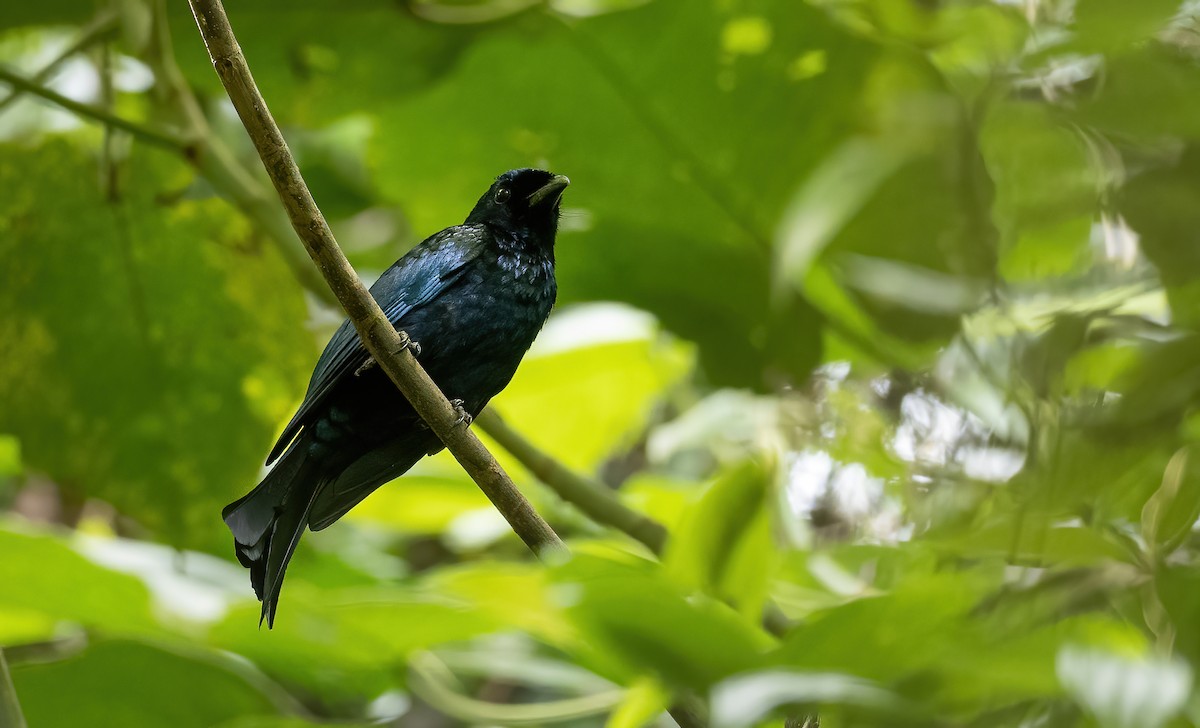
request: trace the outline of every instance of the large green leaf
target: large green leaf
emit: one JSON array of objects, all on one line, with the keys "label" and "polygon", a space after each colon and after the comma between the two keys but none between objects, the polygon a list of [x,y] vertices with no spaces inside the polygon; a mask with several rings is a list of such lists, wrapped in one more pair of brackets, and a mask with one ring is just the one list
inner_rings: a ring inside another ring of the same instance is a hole
[{"label": "large green leaf", "polygon": [[664,562],[668,574],[685,588],[702,590],[733,605],[752,622],[761,614],[776,553],[768,509],[771,480],[771,469],[752,462],[743,464],[718,478],[697,502],[686,510],[670,540]]},{"label": "large green leaf", "polygon": [[[861,76],[875,52],[798,2],[715,11],[702,4],[665,0],[620,13],[570,23],[537,13],[474,40],[452,72],[420,93],[382,105],[374,159],[380,187],[403,205],[418,230],[431,231],[461,219],[488,180],[509,166],[545,165],[572,176],[558,252],[561,300],[619,299],[652,312],[673,332],[699,343],[702,363],[714,382],[762,386],[767,368],[794,378],[805,376],[820,354],[814,315],[791,295],[770,296],[769,242],[775,221],[797,183],[842,133],[837,119],[850,112]],[[798,60],[815,53],[823,58],[822,71],[806,74],[789,71]]]},{"label": "large green leaf", "polygon": [[[14,626],[6,622],[0,629],[0,643],[22,637],[27,641],[50,638],[56,621],[64,620],[111,632],[146,631],[154,629],[149,590],[135,577],[113,571],[90,561],[59,538],[15,530],[0,529],[0,552],[5,555],[0,561],[0,613],[18,612],[43,617],[43,633],[5,635],[6,628]],[[68,591],[60,587],[64,582],[72,585]]]},{"label": "large green leaf", "polygon": [[568,613],[578,625],[588,649],[581,652],[582,659],[598,660],[594,667],[619,680],[652,671],[670,685],[704,689],[721,679],[757,665],[769,641],[761,632],[721,604],[702,597],[687,598],[672,584],[659,567],[627,557],[577,552],[572,561],[556,571],[555,580],[572,598]]},{"label": "large green leaf", "polygon": [[280,259],[225,204],[217,200],[164,202],[162,190],[186,185],[191,176],[183,165],[147,148],[135,150],[117,200],[109,201],[96,181],[95,164],[83,150],[64,140],[49,142],[35,150],[9,146],[1,148],[0,185],[11,192],[0,201],[0,263],[7,276],[0,297],[0,429],[20,438],[26,468],[46,473],[69,491],[110,501],[154,533],[178,543],[214,544],[220,533],[219,506],[252,485],[273,430],[301,383],[312,342],[301,324],[307,315],[302,299]]},{"label": "large green leaf", "polygon": [[183,728],[206,728],[242,716],[278,714],[289,703],[244,665],[220,654],[139,642],[113,640],[96,643],[80,654],[58,662],[15,666],[13,677],[29,725],[52,727],[97,724],[155,728],[167,725]]}]

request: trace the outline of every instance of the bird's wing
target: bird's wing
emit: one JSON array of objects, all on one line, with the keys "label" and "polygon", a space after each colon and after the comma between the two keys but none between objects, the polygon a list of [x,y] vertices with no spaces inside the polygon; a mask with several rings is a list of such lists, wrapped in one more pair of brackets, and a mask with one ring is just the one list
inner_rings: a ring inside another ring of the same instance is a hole
[{"label": "bird's wing", "polygon": [[[394,327],[402,330],[405,315],[432,301],[451,286],[464,273],[466,266],[482,252],[485,246],[484,230],[480,226],[464,225],[445,229],[427,239],[407,253],[382,275],[371,288],[371,292]],[[267,465],[277,459],[320,409],[329,393],[347,376],[352,376],[370,357],[351,322],[345,320],[326,346],[316,365],[304,400],[268,456]]]}]

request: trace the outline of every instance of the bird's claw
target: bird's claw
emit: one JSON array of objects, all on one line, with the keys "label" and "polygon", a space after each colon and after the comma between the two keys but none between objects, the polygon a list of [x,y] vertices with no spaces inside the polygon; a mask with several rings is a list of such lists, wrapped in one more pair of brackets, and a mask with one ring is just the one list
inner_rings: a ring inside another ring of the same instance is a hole
[{"label": "bird's claw", "polygon": [[473,416],[466,411],[463,399],[454,399],[450,401],[458,417],[454,424],[458,425],[470,425],[473,421]]},{"label": "bird's claw", "polygon": [[[401,347],[400,351],[407,350],[411,351],[414,357],[419,357],[422,351],[420,344],[405,333],[401,331]],[[376,366],[377,362],[373,357],[368,356],[367,360],[355,370],[354,376],[358,377]]]},{"label": "bird's claw", "polygon": [[402,347],[409,350],[414,357],[419,357],[422,351],[422,348],[420,344],[405,333],[402,332]]},{"label": "bird's claw", "polygon": [[376,366],[376,361],[372,356],[368,356],[367,360],[355,370],[354,374],[355,378],[360,376],[371,369]]}]

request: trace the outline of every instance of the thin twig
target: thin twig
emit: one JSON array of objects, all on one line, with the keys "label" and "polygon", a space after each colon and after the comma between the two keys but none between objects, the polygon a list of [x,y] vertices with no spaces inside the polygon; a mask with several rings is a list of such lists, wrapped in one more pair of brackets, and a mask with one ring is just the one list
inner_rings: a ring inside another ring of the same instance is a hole
[{"label": "thin twig", "polygon": [[214,133],[196,97],[176,61],[165,0],[158,0],[152,6],[154,29],[146,55],[168,104],[180,115],[185,138],[193,142],[186,159],[211,186],[257,226],[275,246],[293,275],[305,289],[327,304],[337,306],[337,300],[319,272],[313,267],[306,251],[281,206],[262,182],[250,173],[220,136]]},{"label": "thin twig", "polygon": [[[82,29],[76,39],[62,50],[50,61],[29,78],[32,83],[41,84],[49,80],[64,62],[95,43],[111,36],[117,28],[117,19],[114,13],[106,12],[99,15],[90,23]],[[14,88],[7,97],[0,100],[0,111],[2,111],[22,96],[27,91]]]},{"label": "thin twig", "polygon": [[8,669],[3,650],[0,648],[0,726],[7,728],[24,728],[26,724],[18,700]]},{"label": "thin twig", "polygon": [[177,135],[127,120],[96,106],[75,101],[4,67],[0,65],[0,81],[9,84],[15,92],[20,91],[42,98],[76,114],[81,117],[96,121],[109,127],[122,130],[148,143],[181,153],[186,151],[186,142]]},{"label": "thin twig", "polygon": [[350,266],[311,195],[288,148],[250,72],[220,0],[188,0],[214,66],[271,179],[297,233],[356,328],[366,348],[509,523],[520,538],[539,557],[565,548],[557,535],[537,513],[474,434],[460,422],[459,415],[409,351],[407,337],[396,331]]}]

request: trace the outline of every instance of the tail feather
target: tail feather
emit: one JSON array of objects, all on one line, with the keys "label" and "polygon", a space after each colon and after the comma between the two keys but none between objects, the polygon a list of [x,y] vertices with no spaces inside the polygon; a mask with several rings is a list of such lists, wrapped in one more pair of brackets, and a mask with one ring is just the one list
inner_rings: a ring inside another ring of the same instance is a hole
[{"label": "tail feather", "polygon": [[312,506],[325,483],[302,442],[297,442],[257,486],[245,496],[224,508],[221,515],[234,536],[235,552],[240,563],[250,570],[252,587],[262,604],[260,624],[265,620],[272,628],[286,568],[307,525]]}]

